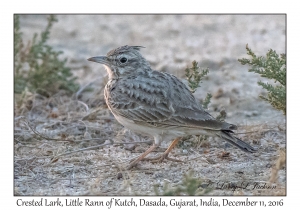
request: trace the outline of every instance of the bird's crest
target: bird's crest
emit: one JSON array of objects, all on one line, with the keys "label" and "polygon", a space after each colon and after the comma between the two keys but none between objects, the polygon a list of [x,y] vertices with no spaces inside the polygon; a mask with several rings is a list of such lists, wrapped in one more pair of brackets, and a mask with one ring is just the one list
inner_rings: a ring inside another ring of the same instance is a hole
[{"label": "bird's crest", "polygon": [[132,46],[124,45],[126,46],[122,46],[112,50],[107,53],[107,56],[110,56],[126,52],[130,51],[135,50],[139,51],[141,47],[142,48],[146,48],[142,46]]}]

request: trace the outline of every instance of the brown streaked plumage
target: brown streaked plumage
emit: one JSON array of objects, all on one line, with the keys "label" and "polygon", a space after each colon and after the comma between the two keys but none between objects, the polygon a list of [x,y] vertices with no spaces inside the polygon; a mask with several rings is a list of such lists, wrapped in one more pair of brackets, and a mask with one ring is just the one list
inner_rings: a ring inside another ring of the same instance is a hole
[{"label": "brown streaked plumage", "polygon": [[151,69],[150,65],[143,56],[139,53],[140,46],[127,46],[127,45],[115,49],[108,52],[106,56],[98,56],[87,59],[105,65],[109,76],[109,80],[105,88],[105,99],[109,108],[117,120],[128,129],[154,137],[154,145],[149,148],[146,152],[130,164],[128,168],[133,167],[142,159],[160,145],[161,141],[167,139],[175,139],[167,150],[159,159],[161,162],[164,158],[173,160],[167,156],[183,135],[199,135],[203,134],[208,135],[217,136],[240,148],[243,151],[252,153],[256,151],[253,147],[234,136],[232,130],[236,130],[236,126],[225,122],[221,122],[217,120],[204,110],[186,86],[176,77],[170,74],[156,71]]}]

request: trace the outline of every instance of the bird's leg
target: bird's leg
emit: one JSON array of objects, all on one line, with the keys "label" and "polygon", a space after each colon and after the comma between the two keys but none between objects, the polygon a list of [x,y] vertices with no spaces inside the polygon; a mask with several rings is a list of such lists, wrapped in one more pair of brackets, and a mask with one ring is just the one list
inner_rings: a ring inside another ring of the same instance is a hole
[{"label": "bird's leg", "polygon": [[174,139],[171,144],[170,144],[168,148],[161,156],[156,156],[158,157],[143,159],[146,160],[151,160],[153,162],[161,162],[165,159],[172,161],[178,162],[182,162],[182,161],[177,159],[168,157],[168,156],[171,151],[177,144],[181,139],[181,137],[177,137],[179,138]]},{"label": "bird's leg", "polygon": [[155,144],[155,143],[147,150],[135,160],[129,164],[130,165],[126,168],[129,169],[130,169],[135,166],[138,162],[142,160],[150,153],[159,146],[157,145],[159,144]]}]

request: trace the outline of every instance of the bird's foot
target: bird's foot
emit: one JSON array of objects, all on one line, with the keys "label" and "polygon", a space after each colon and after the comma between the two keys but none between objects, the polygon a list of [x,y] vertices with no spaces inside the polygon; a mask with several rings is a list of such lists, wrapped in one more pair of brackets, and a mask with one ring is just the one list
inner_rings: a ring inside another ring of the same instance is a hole
[{"label": "bird's foot", "polygon": [[128,165],[127,170],[128,170],[136,166],[138,162],[139,162],[144,159],[145,159],[146,156],[158,147],[159,146],[155,144],[153,145],[146,151],[140,156],[136,159],[134,160]]},{"label": "bird's foot", "polygon": [[138,158],[134,160],[132,160],[127,168],[127,170],[128,170],[136,166],[138,162],[143,161],[149,161],[153,163],[160,163],[164,161],[165,160],[167,160],[177,162],[184,162],[184,161],[174,158],[169,157],[168,154],[170,153],[163,153],[162,155],[154,156],[156,157],[142,158],[143,159]]},{"label": "bird's foot", "polygon": [[179,162],[183,162],[183,161],[178,159],[172,158],[167,155],[170,153],[164,153],[161,155],[159,155],[155,157],[148,158],[144,158],[143,161],[146,160],[150,161],[154,163],[160,163],[164,161],[165,159],[170,161]]},{"label": "bird's foot", "polygon": [[140,156],[137,159],[130,163],[127,169],[130,169],[136,166],[137,163],[144,160],[149,160],[152,162],[156,162],[160,163],[163,162],[164,159],[177,162],[183,162],[183,161],[173,158],[168,157],[168,156],[170,152],[175,146],[181,138],[182,137],[179,137],[174,140],[173,141],[165,152],[160,156],[155,157],[151,158],[145,158],[148,154],[154,151],[154,150],[160,145],[156,144],[153,145]]},{"label": "bird's foot", "polygon": [[151,162],[156,162],[160,163],[163,162],[164,159],[177,162],[183,162],[183,161],[173,158],[168,157],[168,156],[171,151],[181,139],[181,137],[179,137],[173,140],[173,141],[165,152],[160,156],[155,157],[150,159]]}]

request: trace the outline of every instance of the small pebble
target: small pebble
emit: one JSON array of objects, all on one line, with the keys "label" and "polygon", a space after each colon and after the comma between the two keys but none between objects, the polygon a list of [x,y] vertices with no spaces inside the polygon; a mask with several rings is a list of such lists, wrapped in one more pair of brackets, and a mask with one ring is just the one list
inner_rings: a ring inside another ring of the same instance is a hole
[{"label": "small pebble", "polygon": [[122,172],[121,174],[120,171],[117,175],[117,179],[119,180],[119,179],[123,178]]}]

